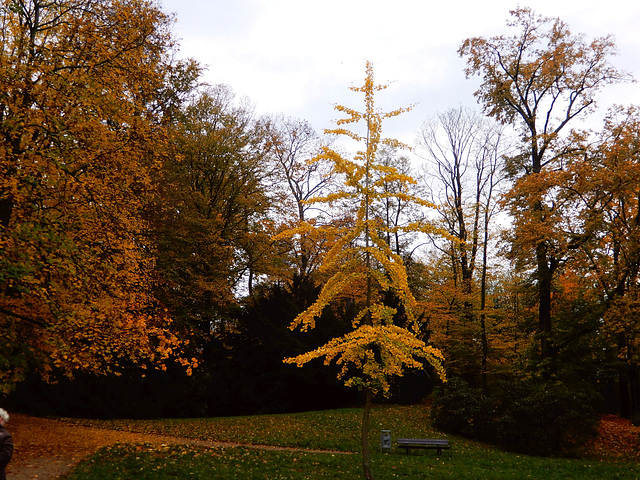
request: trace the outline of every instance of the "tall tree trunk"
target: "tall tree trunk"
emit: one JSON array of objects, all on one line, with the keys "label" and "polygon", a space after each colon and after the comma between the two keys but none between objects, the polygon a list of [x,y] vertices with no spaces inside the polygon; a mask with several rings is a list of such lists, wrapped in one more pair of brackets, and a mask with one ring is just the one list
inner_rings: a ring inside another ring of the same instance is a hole
[{"label": "tall tree trunk", "polygon": [[480,313],[481,342],[482,351],[481,364],[481,380],[483,392],[486,396],[488,388],[488,340],[486,330],[486,314],[483,309]]},{"label": "tall tree trunk", "polygon": [[13,208],[13,201],[9,193],[7,193],[6,196],[0,197],[0,225],[5,228],[9,226],[10,221]]},{"label": "tall tree trunk", "polygon": [[636,364],[630,364],[629,367],[629,373],[630,377],[629,381],[630,399],[630,418],[637,418],[640,414],[640,365]]},{"label": "tall tree trunk", "polygon": [[624,418],[631,418],[631,404],[630,385],[625,373],[620,373],[619,376],[618,384],[620,401],[619,402],[620,416]]},{"label": "tall tree trunk", "polygon": [[370,428],[370,414],[372,407],[373,395],[370,389],[366,388],[366,393],[365,404],[363,413],[361,437],[361,441],[363,464],[363,473],[365,480],[374,480],[374,477],[372,469],[371,455],[369,445],[368,436]]},{"label": "tall tree trunk", "polygon": [[[618,375],[619,397],[619,403],[620,415],[624,418],[632,418],[640,413],[640,368],[637,364],[633,364],[628,358],[626,368],[622,369]],[[621,350],[631,348],[624,333],[618,335],[618,349]]]},{"label": "tall tree trunk", "polygon": [[488,374],[488,340],[486,328],[486,295],[487,273],[488,263],[489,215],[489,209],[487,204],[484,215],[483,249],[480,291],[480,318],[481,338],[482,348],[481,371],[481,377],[483,391],[485,395],[487,394],[488,382],[487,378]]},{"label": "tall tree trunk", "polygon": [[638,365],[627,365],[627,368],[620,372],[618,376],[619,400],[619,412],[621,417],[626,418],[633,418],[640,415],[640,369]]},{"label": "tall tree trunk", "polygon": [[549,264],[549,260],[546,251],[546,246],[542,243],[536,247],[537,265],[537,270],[539,305],[539,329],[541,353],[541,360],[546,360],[552,356],[551,335],[552,324],[551,315],[551,293],[553,270]]}]

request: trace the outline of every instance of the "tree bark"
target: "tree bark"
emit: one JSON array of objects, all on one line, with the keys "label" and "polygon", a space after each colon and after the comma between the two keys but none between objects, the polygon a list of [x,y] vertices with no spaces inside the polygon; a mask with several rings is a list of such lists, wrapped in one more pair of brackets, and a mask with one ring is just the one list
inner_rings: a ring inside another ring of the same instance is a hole
[{"label": "tree bark", "polygon": [[481,377],[483,392],[486,396],[488,387],[488,339],[486,325],[486,303],[487,279],[488,257],[488,249],[489,231],[488,227],[489,221],[489,209],[487,204],[484,215],[484,226],[482,252],[482,265],[480,291],[480,321],[482,349],[481,372]]},{"label": "tree bark", "polygon": [[372,469],[371,455],[369,445],[368,436],[370,428],[370,414],[372,406],[373,396],[371,390],[367,388],[366,393],[365,404],[363,412],[361,438],[361,442],[363,462],[363,474],[365,480],[374,480],[374,477]]},{"label": "tree bark", "polygon": [[551,297],[553,273],[554,269],[546,252],[546,246],[541,243],[536,247],[538,287],[539,305],[539,328],[541,355],[541,360],[551,358],[553,354],[551,339],[552,322],[551,313]]}]

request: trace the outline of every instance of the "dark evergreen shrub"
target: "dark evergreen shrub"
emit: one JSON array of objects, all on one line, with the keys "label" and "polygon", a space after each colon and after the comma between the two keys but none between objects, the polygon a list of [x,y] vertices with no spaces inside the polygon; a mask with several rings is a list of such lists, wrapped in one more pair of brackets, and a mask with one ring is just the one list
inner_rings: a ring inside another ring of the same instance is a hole
[{"label": "dark evergreen shrub", "polygon": [[590,399],[586,394],[571,391],[563,383],[532,383],[515,383],[508,391],[504,389],[493,397],[496,406],[495,441],[510,450],[533,455],[550,456],[571,453],[596,433],[598,417]]},{"label": "dark evergreen shrub", "polygon": [[432,419],[436,428],[449,432],[473,438],[485,438],[483,431],[490,426],[492,415],[492,406],[486,397],[477,389],[470,387],[463,379],[452,378],[444,385],[442,390],[435,394],[432,409]]},{"label": "dark evergreen shrub", "polygon": [[589,394],[572,391],[560,382],[548,383],[528,381],[514,381],[506,383],[489,397],[484,396],[479,389],[472,388],[462,380],[452,378],[443,390],[433,397],[432,417],[436,427],[448,432],[495,443],[511,451],[539,456],[570,455],[596,433],[598,417]]}]

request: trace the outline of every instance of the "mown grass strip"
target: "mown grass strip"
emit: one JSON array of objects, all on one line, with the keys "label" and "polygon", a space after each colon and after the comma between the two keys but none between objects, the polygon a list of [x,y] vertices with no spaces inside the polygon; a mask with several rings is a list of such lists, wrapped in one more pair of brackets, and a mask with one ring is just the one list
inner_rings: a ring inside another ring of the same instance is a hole
[{"label": "mown grass strip", "polygon": [[[350,455],[271,451],[239,448],[212,449],[190,446],[121,445],[106,448],[80,465],[68,476],[66,480],[139,480],[214,479],[273,480],[326,479],[355,480],[361,478],[360,456],[356,454]],[[374,469],[378,480],[405,479],[468,479],[517,480],[529,478],[551,480],[579,479],[584,480],[619,479],[637,479],[640,471],[635,464],[594,462],[562,459],[548,459],[509,454],[475,444],[450,455],[438,457],[430,452],[408,456],[400,452],[374,455]]]}]

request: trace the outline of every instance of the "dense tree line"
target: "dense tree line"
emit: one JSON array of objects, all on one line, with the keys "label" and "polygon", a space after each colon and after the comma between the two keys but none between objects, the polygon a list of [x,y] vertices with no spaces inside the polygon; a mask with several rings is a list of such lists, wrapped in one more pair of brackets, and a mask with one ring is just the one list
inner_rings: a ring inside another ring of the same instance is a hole
[{"label": "dense tree line", "polygon": [[[477,97],[484,112],[456,108],[424,121],[413,161],[393,142],[370,153],[378,171],[362,174],[345,160],[334,135],[320,135],[304,120],[255,115],[249,102],[235,98],[231,86],[203,84],[196,60],[176,61],[170,19],[154,3],[125,0],[3,0],[0,19],[0,392],[31,411],[103,416],[214,415],[320,408],[355,402],[358,397],[335,380],[340,368],[326,369],[314,360],[303,368],[283,363],[283,358],[297,358],[351,331],[365,297],[355,286],[324,302],[312,334],[289,330],[290,323],[316,301],[336,270],[318,268],[337,246],[348,243],[344,234],[360,228],[358,208],[341,187],[354,175],[377,183],[376,199],[367,210],[367,238],[375,240],[386,258],[403,260],[419,340],[444,352],[446,371],[490,397],[516,378],[587,396],[596,408],[636,417],[640,412],[640,317],[638,298],[640,266],[640,115],[633,105],[610,110],[599,133],[579,129],[594,111],[599,89],[628,78],[608,62],[616,47],[609,37],[588,42],[560,20],[541,17],[525,7],[512,12],[511,36],[467,39],[460,48],[469,76],[481,76]],[[437,382],[433,371],[416,368],[384,385],[397,401],[415,401],[428,394]],[[401,324],[402,305],[390,290],[379,304],[398,313],[393,322]],[[437,205],[435,214],[408,201]],[[370,378],[361,384],[372,394]]]}]

